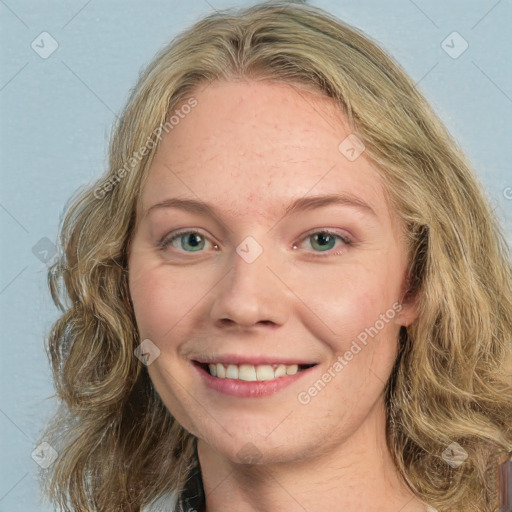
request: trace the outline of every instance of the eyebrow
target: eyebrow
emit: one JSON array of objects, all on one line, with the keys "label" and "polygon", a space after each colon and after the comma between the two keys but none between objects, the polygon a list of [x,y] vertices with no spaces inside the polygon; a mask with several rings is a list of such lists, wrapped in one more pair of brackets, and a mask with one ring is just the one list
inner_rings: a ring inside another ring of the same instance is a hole
[{"label": "eyebrow", "polygon": [[[371,206],[361,199],[349,193],[344,193],[340,194],[334,194],[311,196],[302,197],[295,200],[285,209],[285,217],[297,212],[311,210],[332,205],[351,206],[371,215],[378,217]],[[219,215],[215,207],[204,202],[192,199],[184,198],[169,198],[153,205],[147,209],[143,216],[147,216],[152,211],[162,208],[176,208],[198,214],[206,215],[212,213]]]}]

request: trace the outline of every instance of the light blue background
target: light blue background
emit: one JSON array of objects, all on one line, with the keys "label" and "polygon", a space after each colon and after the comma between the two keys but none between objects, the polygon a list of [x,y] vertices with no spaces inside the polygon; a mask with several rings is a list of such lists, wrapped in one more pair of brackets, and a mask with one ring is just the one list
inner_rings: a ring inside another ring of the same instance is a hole
[{"label": "light blue background", "polygon": [[[47,265],[32,252],[44,237],[55,243],[58,225],[64,206],[77,188],[99,176],[105,169],[107,138],[116,113],[120,111],[141,69],[172,37],[207,13],[233,5],[248,5],[255,2],[230,2],[221,0],[113,1],[47,1],[1,0],[1,68],[0,74],[1,164],[0,224],[2,245],[0,288],[2,323],[0,426],[2,461],[0,479],[0,512],[26,512],[51,510],[38,503],[37,467],[31,455],[43,424],[53,409],[53,384],[43,342],[57,314],[46,285]],[[507,187],[512,187],[511,159],[512,89],[511,85],[512,3],[506,0],[450,1],[342,1],[312,2],[361,29],[382,44],[397,59],[416,82],[471,159],[508,234],[508,240],[512,242],[512,199],[506,199]],[[441,42],[455,30],[469,43],[469,48],[455,60],[441,48]],[[45,30],[59,43],[58,49],[45,60],[30,47],[33,40]]]}]

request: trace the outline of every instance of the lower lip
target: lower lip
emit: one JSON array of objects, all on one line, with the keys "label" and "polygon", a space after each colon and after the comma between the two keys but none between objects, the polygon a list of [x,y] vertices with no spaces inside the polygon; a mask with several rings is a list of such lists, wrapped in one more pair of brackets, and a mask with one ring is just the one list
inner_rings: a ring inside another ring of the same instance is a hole
[{"label": "lower lip", "polygon": [[251,397],[251,398],[268,396],[274,394],[295,382],[305,374],[309,374],[317,365],[301,371],[293,375],[281,377],[266,381],[245,381],[237,379],[221,378],[213,377],[208,371],[204,369],[198,364],[194,362],[193,366],[209,388],[227,395],[239,397]]}]

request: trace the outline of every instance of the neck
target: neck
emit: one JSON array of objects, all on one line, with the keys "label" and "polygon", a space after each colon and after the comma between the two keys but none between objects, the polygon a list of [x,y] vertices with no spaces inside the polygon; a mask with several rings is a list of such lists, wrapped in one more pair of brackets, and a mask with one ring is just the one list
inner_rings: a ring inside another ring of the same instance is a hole
[{"label": "neck", "polygon": [[271,464],[242,464],[229,460],[201,439],[198,440],[198,454],[206,498],[206,512],[221,510],[227,512],[297,511],[322,512],[329,510],[336,512],[359,512],[363,511],[388,512],[426,512],[427,508],[404,483],[393,463],[385,438],[385,413],[383,401],[379,400],[359,429],[338,446],[319,449],[317,453],[301,454],[294,460]]}]

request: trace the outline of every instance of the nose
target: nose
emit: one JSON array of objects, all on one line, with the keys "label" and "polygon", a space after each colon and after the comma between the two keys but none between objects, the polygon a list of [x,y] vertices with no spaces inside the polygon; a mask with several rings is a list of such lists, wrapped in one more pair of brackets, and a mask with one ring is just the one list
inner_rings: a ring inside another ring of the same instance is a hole
[{"label": "nose", "polygon": [[231,267],[226,275],[218,284],[213,291],[214,295],[211,313],[213,322],[219,327],[225,328],[228,324],[234,327],[252,327],[258,324],[278,326],[284,324],[289,313],[290,298],[294,295],[287,286],[282,264],[271,256],[271,251],[264,249],[254,260],[250,252],[255,250],[255,246],[240,244],[230,261]]}]

